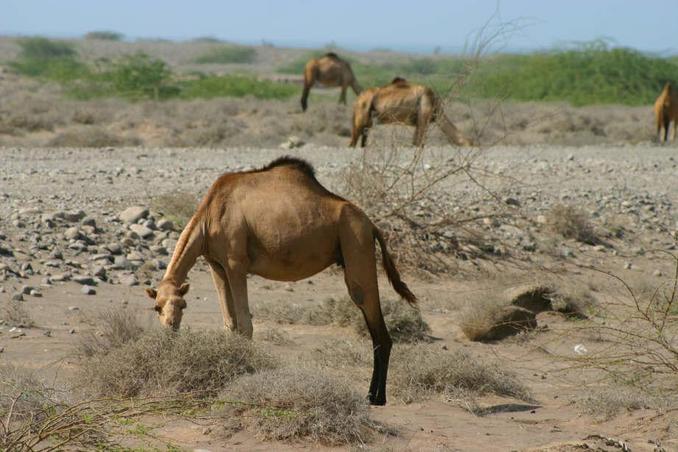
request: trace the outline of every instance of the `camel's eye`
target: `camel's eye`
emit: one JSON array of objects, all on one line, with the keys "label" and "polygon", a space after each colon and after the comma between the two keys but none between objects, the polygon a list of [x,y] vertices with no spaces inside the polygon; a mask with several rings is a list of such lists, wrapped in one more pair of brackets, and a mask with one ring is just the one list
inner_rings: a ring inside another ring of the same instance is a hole
[{"label": "camel's eye", "polygon": [[158,305],[155,305],[154,309],[159,315],[162,311],[162,307]]}]

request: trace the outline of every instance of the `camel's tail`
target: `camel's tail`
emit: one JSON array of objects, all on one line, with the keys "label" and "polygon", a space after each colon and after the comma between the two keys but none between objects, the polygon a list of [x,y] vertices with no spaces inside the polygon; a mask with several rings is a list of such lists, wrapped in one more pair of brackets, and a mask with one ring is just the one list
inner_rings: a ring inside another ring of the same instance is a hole
[{"label": "camel's tail", "polygon": [[382,254],[383,267],[386,272],[388,279],[395,291],[411,305],[415,305],[417,302],[417,298],[411,291],[405,282],[403,282],[399,273],[387,248],[385,239],[379,230],[374,226],[374,235],[380,246]]}]

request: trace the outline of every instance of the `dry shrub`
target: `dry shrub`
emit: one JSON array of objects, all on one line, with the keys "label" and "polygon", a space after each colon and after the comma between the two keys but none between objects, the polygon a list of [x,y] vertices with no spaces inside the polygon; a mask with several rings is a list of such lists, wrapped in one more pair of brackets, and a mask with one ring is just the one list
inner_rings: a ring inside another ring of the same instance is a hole
[{"label": "dry shrub", "polygon": [[45,409],[52,404],[53,391],[49,389],[27,369],[6,365],[0,365],[0,418],[5,420],[11,412],[13,420],[30,420],[34,422],[38,422],[46,417],[47,413]]},{"label": "dry shrub", "polygon": [[126,344],[137,340],[143,335],[144,329],[138,316],[135,312],[125,309],[110,309],[96,316],[94,323],[97,327],[97,332],[87,332],[82,335],[77,347],[78,353],[84,357],[91,357],[97,355],[101,356],[107,354],[110,350],[121,348]]},{"label": "dry shrub", "polygon": [[155,198],[152,202],[152,208],[171,221],[180,228],[184,227],[193,215],[197,208],[198,202],[196,195],[186,192],[175,192],[161,195]]},{"label": "dry shrub", "polygon": [[7,301],[0,304],[0,323],[19,328],[30,328],[36,324],[21,302],[11,301]]},{"label": "dry shrub", "polygon": [[557,204],[548,211],[546,216],[547,224],[552,231],[561,235],[566,238],[573,239],[588,244],[594,245],[600,242],[590,222],[589,217],[584,211],[575,207]]},{"label": "dry shrub", "polygon": [[477,395],[492,394],[511,397],[525,401],[533,400],[529,389],[512,372],[503,369],[498,362],[490,363],[474,357],[462,350],[447,351],[428,345],[418,345],[395,348],[391,360],[393,368],[392,377],[395,395],[407,403],[429,397],[435,394],[442,394],[448,397],[461,393]]},{"label": "dry shrub", "polygon": [[245,429],[265,440],[292,440],[300,438],[329,445],[360,443],[368,441],[374,430],[380,428],[374,421],[370,420],[367,402],[363,395],[356,393],[346,380],[341,380],[316,370],[295,369],[285,368],[243,377],[234,382],[222,395],[228,408],[222,411],[227,420],[227,427],[230,431]]},{"label": "dry shrub", "polygon": [[580,285],[575,286],[561,287],[554,291],[550,296],[552,306],[555,311],[560,312],[571,318],[580,319],[585,319],[594,314],[597,306],[597,301],[589,289]]},{"label": "dry shrub", "polygon": [[474,341],[497,340],[534,328],[536,323],[533,312],[511,305],[511,300],[502,292],[495,290],[483,291],[482,295],[471,297],[459,315],[459,324],[462,331],[469,339]]},{"label": "dry shrub", "polygon": [[99,395],[131,397],[141,395],[192,393],[202,396],[213,394],[222,389],[237,376],[275,367],[275,361],[251,341],[239,335],[218,331],[192,331],[187,329],[177,333],[165,330],[157,330],[146,333],[136,340],[128,342],[117,348],[108,349],[104,354],[95,354],[84,360],[81,367],[80,378],[85,391]]},{"label": "dry shrub", "polygon": [[293,341],[288,333],[279,329],[268,328],[262,331],[258,336],[261,340],[280,346],[283,345],[289,345],[293,344]]},{"label": "dry shrub", "polygon": [[70,128],[58,134],[48,141],[47,145],[53,147],[89,147],[94,148],[98,147],[137,146],[141,143],[139,139],[134,137],[122,136],[117,134],[113,134],[100,127],[91,126],[81,126]]},{"label": "dry shrub", "polygon": [[366,341],[358,341],[350,339],[337,339],[329,341],[324,341],[314,348],[311,354],[312,360],[321,366],[334,369],[347,368],[353,369],[357,367],[368,367],[372,366],[373,360],[373,350],[371,345]]},{"label": "dry shrub", "polygon": [[575,401],[575,402],[580,411],[603,421],[609,420],[617,416],[620,412],[624,411],[628,412],[641,409],[656,409],[668,406],[670,403],[667,398],[660,398],[649,395],[643,392],[622,387],[596,389]]},{"label": "dry shrub", "polygon": [[[344,327],[350,326],[359,334],[363,336],[369,336],[367,326],[359,308],[346,296],[340,299],[329,298],[323,301],[322,305],[309,305],[303,306],[299,304],[274,302],[270,303],[259,303],[255,305],[254,315],[259,319],[273,320],[279,323],[288,324],[327,325],[333,324]],[[421,316],[419,309],[412,307],[402,300],[383,299],[381,303],[382,311],[386,325],[394,342],[413,342],[430,340],[429,334],[430,328]]]}]

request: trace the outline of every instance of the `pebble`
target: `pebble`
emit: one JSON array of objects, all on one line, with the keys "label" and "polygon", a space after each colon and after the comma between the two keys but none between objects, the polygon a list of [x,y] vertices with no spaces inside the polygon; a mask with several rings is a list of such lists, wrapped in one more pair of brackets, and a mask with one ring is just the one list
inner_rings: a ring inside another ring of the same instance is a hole
[{"label": "pebble", "polygon": [[95,295],[96,293],[96,289],[93,287],[88,285],[84,285],[81,289],[81,293],[85,294],[86,295]]},{"label": "pebble", "polygon": [[139,236],[140,238],[145,239],[149,238],[154,235],[153,234],[153,230],[148,227],[144,225],[137,224],[134,224],[130,225],[130,230]]},{"label": "pebble", "polygon": [[97,282],[92,277],[88,276],[77,275],[72,277],[73,281],[82,285],[91,286],[96,286]]},{"label": "pebble", "polygon": [[139,206],[131,206],[118,214],[119,219],[126,223],[137,223],[141,219],[143,219],[147,217],[149,213],[149,209]]}]

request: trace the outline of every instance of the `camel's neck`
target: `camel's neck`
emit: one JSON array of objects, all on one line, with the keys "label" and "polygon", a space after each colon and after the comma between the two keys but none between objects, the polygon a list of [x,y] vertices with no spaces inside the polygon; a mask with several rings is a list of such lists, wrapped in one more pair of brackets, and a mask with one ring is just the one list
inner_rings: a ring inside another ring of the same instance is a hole
[{"label": "camel's neck", "polygon": [[203,226],[203,222],[194,216],[189,222],[181,234],[177,243],[173,254],[164,276],[163,281],[170,281],[177,286],[181,285],[186,279],[188,273],[195,263],[198,257],[204,252],[205,246],[205,240]]}]

